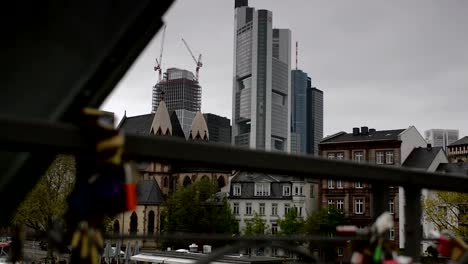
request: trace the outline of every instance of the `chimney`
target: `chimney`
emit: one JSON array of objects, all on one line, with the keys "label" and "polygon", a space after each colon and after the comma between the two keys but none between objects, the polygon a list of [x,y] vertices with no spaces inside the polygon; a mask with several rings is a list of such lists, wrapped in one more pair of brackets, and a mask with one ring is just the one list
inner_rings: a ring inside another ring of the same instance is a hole
[{"label": "chimney", "polygon": [[376,131],[376,129],[374,128],[370,128],[369,131],[369,133],[375,133]]},{"label": "chimney", "polygon": [[432,146],[429,142],[427,145],[427,150],[430,151],[432,150]]},{"label": "chimney", "polygon": [[368,127],[367,126],[363,126],[362,128],[361,126],[361,134],[366,135],[367,135],[369,131],[368,132]]},{"label": "chimney", "polygon": [[358,127],[354,127],[353,130],[353,136],[355,136],[359,135],[359,128]]}]

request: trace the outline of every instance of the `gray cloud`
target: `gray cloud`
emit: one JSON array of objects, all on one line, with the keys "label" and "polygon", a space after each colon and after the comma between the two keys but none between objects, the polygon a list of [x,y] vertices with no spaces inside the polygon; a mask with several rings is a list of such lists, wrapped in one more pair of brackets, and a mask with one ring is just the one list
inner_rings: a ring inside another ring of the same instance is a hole
[{"label": "gray cloud", "polygon": [[[310,74],[316,87],[325,92],[325,135],[343,130],[350,131],[353,126],[367,125],[379,129],[403,128],[414,124],[420,131],[431,128],[459,128],[461,136],[468,135],[468,108],[466,104],[468,94],[468,2],[463,0],[441,1],[437,0],[387,1],[382,0],[326,1],[295,0],[291,1],[251,0],[249,4],[259,9],[271,9],[275,27],[292,29],[294,41],[299,41],[299,67]],[[175,3],[165,17],[167,28],[163,67],[174,66],[194,70],[195,65],[179,38],[184,37],[194,51],[203,53],[204,65],[200,72],[200,77],[203,88],[202,111],[231,117],[233,40],[233,1],[207,0],[200,1],[180,0]],[[151,105],[151,88],[158,78],[152,68],[160,47],[160,33],[149,45],[103,106],[107,110],[114,111],[121,117],[125,108],[128,115],[148,113]]]}]

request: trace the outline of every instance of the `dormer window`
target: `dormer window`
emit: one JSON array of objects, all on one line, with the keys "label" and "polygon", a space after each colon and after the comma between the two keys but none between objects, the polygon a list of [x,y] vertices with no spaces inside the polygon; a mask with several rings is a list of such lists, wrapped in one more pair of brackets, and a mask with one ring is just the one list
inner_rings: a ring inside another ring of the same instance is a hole
[{"label": "dormer window", "polygon": [[255,188],[254,193],[255,191],[255,196],[269,196],[270,194],[270,184],[268,183],[255,183]]},{"label": "dormer window", "polygon": [[240,196],[241,194],[241,185],[239,184],[234,184],[233,187],[233,195],[236,196]]}]

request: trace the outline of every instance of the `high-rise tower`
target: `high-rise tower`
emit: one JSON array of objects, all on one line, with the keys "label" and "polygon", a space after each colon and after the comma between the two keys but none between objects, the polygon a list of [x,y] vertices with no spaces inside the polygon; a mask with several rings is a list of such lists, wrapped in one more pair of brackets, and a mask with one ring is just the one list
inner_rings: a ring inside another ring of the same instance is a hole
[{"label": "high-rise tower", "polygon": [[234,57],[233,98],[232,141],[235,145],[247,146],[251,148],[286,151],[290,151],[290,102],[289,98],[290,92],[290,71],[291,33],[289,29],[272,29],[272,13],[267,10],[256,10],[248,5],[248,0],[235,0]]},{"label": "high-rise tower", "polygon": [[169,68],[164,75],[164,79],[153,87],[152,113],[154,113],[158,107],[163,96],[169,112],[170,111],[175,111],[187,138],[188,136],[191,125],[197,111],[200,111],[201,107],[201,87],[192,72],[176,68]]}]

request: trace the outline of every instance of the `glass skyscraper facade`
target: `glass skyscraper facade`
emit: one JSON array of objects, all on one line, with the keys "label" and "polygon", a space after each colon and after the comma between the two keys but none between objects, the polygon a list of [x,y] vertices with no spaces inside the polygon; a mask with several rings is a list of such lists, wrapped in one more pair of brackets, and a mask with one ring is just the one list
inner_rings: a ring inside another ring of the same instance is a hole
[{"label": "glass skyscraper facade", "polygon": [[296,144],[291,146],[291,152],[298,153],[306,153],[307,145],[306,137],[307,135],[307,98],[308,78],[307,74],[301,70],[295,70],[291,71],[291,115],[291,133],[296,139]]},{"label": "glass skyscraper facade", "polygon": [[272,13],[267,10],[256,10],[248,5],[247,1],[236,1],[235,8],[234,66],[233,95],[232,142],[236,145],[247,146],[251,148],[286,151],[290,151],[290,102],[289,98],[290,92],[290,52],[291,32],[287,29],[272,29]]}]

